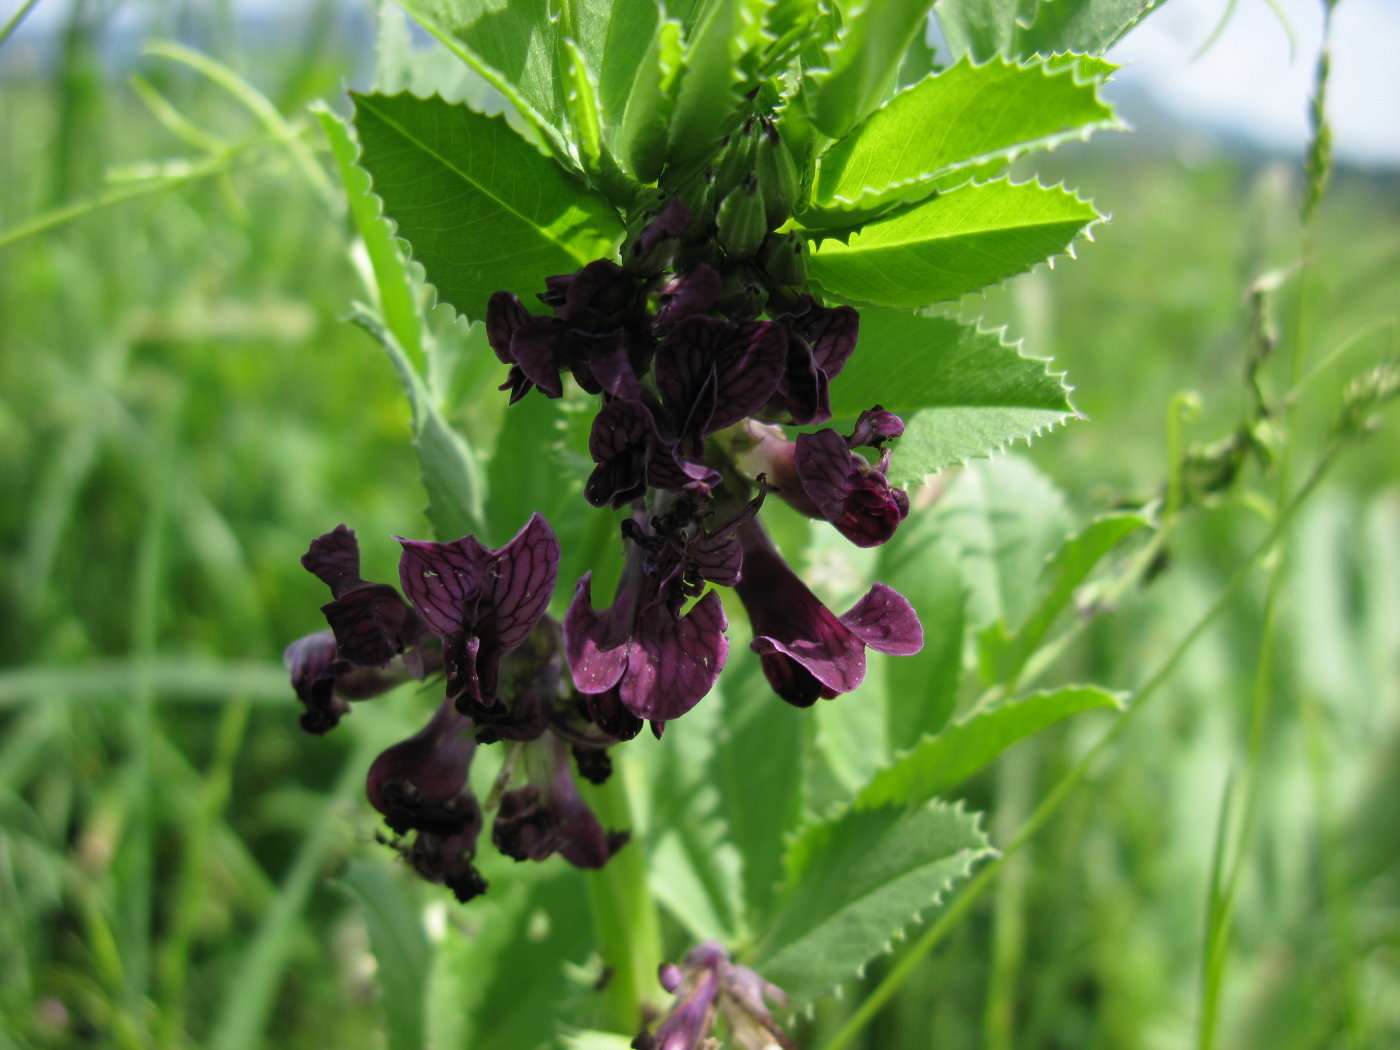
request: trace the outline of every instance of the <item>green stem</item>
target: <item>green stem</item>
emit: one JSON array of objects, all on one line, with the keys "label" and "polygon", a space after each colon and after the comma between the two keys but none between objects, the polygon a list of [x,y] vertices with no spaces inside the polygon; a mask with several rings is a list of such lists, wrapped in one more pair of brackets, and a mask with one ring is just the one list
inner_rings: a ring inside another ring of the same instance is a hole
[{"label": "green stem", "polygon": [[[659,923],[654,901],[647,884],[646,855],[641,841],[631,841],[601,868],[586,875],[597,948],[606,967],[607,981],[604,992],[607,1026],[616,1031],[633,1035],[660,1011],[661,989],[656,976],[662,961]],[[605,784],[586,791],[587,798],[605,829],[630,829],[633,825],[626,784],[628,767],[621,762]]]}]

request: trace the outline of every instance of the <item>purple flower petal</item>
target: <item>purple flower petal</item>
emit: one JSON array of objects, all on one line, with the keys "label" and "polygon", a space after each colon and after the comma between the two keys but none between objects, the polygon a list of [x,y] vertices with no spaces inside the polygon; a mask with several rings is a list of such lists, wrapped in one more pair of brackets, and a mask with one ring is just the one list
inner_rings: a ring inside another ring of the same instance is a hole
[{"label": "purple flower petal", "polygon": [[449,687],[454,695],[466,694],[474,704],[494,704],[499,658],[524,642],[544,614],[552,594],[560,556],[558,542],[545,519],[536,513],[509,543],[494,552],[471,536],[447,543],[399,540],[404,549],[400,561],[401,582],[431,631],[443,639]]},{"label": "purple flower petal", "polygon": [[869,647],[883,653],[893,655],[913,655],[923,648],[923,630],[916,613],[906,598],[885,584],[877,582],[855,606],[840,617],[841,621]]},{"label": "purple flower petal", "polygon": [[901,656],[917,651],[922,645],[922,630],[909,603],[886,585],[878,584],[845,616],[838,618],[798,579],[755,520],[739,529],[744,546],[743,576],[735,589],[748,610],[754,633],[751,648],[761,656],[765,674],[777,694],[796,706],[808,706],[820,696],[829,698],[854,689],[862,683],[866,667],[865,646]]},{"label": "purple flower petal", "polygon": [[[803,492],[822,518],[830,522],[849,540],[861,547],[875,546],[888,541],[908,512],[908,501],[905,492],[890,486],[882,470],[870,468],[863,459],[850,451],[845,440],[834,430],[826,429],[813,434],[800,434],[796,440],[794,464]],[[880,466],[888,466],[887,452]]]},{"label": "purple flower petal", "polygon": [[315,539],[302,559],[303,565],[330,587],[335,599],[320,608],[335,633],[341,658],[356,666],[373,667],[385,665],[396,655],[419,641],[422,631],[418,618],[390,585],[367,582],[361,578],[358,545],[353,532],[343,525]]},{"label": "purple flower petal", "polygon": [[705,263],[698,263],[690,273],[675,279],[662,289],[659,298],[660,306],[653,318],[653,327],[659,333],[665,333],[687,318],[699,315],[713,313],[723,290],[723,281],[719,273]]},{"label": "purple flower petal", "polygon": [[488,341],[500,361],[505,364],[515,364],[515,359],[511,350],[511,343],[514,332],[533,318],[516,296],[508,292],[497,291],[488,300],[486,323]]},{"label": "purple flower petal", "polygon": [[360,556],[354,532],[341,523],[332,531],[313,540],[307,552],[301,559],[302,565],[325,583],[331,590],[333,597],[339,597],[348,591],[364,585],[365,581],[360,577]]},{"label": "purple flower petal", "polygon": [[774,394],[785,369],[787,349],[786,335],[781,325],[757,320],[734,324],[707,317],[691,317],[677,326],[658,347],[655,374],[657,386],[673,422],[682,435],[704,437],[734,423],[759,410]]},{"label": "purple flower petal", "polygon": [[560,379],[561,360],[565,355],[561,353],[561,343],[568,333],[568,326],[556,318],[534,317],[514,331],[510,344],[510,357],[525,377],[550,398],[562,397],[562,385]]},{"label": "purple flower petal", "polygon": [[844,439],[835,430],[825,429],[815,433],[798,435],[795,444],[795,466],[801,486],[822,517],[832,522],[841,515],[845,508],[849,477],[852,467],[852,455]]},{"label": "purple flower petal", "polygon": [[852,448],[862,447],[883,448],[883,442],[902,436],[904,425],[900,417],[883,409],[881,405],[876,405],[862,412],[846,442]]},{"label": "purple flower petal", "polygon": [[663,605],[639,610],[640,598],[628,593],[625,575],[614,606],[601,615],[593,611],[589,573],[581,579],[565,619],[565,647],[576,688],[582,693],[603,693],[615,688],[622,703],[639,718],[663,721],[675,718],[690,710],[713,686],[728,654],[728,642],[723,633],[728,626],[718,594],[709,591],[683,616],[675,616]]},{"label": "purple flower petal", "polygon": [[445,701],[422,731],[382,752],[370,767],[366,784],[370,801],[393,831],[402,834],[414,829],[440,835],[454,835],[472,826],[481,829],[481,810],[467,784],[470,764],[476,747],[471,720],[457,713],[451,701]]},{"label": "purple flower petal", "polygon": [[641,497],[647,489],[647,461],[649,447],[656,438],[656,429],[650,411],[638,401],[618,400],[605,405],[594,418],[589,439],[589,452],[597,466],[586,483],[584,493],[589,502],[597,507],[608,506],[619,508]]},{"label": "purple flower petal", "polygon": [[625,834],[605,832],[596,816],[579,795],[571,773],[568,747],[556,737],[550,736],[525,746],[524,755],[530,781],[528,785],[506,792],[502,797],[492,832],[492,841],[502,853],[518,861],[530,860],[541,861],[557,852],[574,865],[583,868],[600,868],[628,840]]}]

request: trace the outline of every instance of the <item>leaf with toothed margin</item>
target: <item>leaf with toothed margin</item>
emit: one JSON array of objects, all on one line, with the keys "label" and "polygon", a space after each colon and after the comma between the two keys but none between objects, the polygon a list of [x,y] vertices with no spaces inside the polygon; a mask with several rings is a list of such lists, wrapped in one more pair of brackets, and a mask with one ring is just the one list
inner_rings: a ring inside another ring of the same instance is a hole
[{"label": "leaf with toothed margin", "polygon": [[413,442],[417,451],[428,499],[425,514],[438,537],[457,537],[467,533],[480,533],[484,525],[484,478],[482,468],[473,450],[444,418],[428,388],[392,332],[387,329],[381,319],[362,306],[356,305],[350,318],[377,340],[387,353],[402,381],[412,409]]},{"label": "leaf with toothed margin", "polygon": [[905,418],[906,430],[894,443],[890,480],[900,486],[922,483],[928,474],[1038,433],[1074,415],[1062,374],[1048,372],[1046,361],[1021,355],[1018,344],[1004,343],[1000,332],[984,331],[952,319],[874,308],[861,311],[858,348],[831,387],[833,414],[838,418],[852,418],[877,403]]},{"label": "leaf with toothed margin", "polygon": [[1051,148],[1069,139],[1085,139],[1094,130],[1117,125],[1111,108],[1099,99],[1096,82],[1084,80],[1073,65],[1056,68],[1044,60],[1020,65],[999,59],[979,66],[965,60],[900,92],[823,154],[813,188],[813,208],[799,216],[807,227],[848,225],[897,201],[917,201],[931,194],[948,175],[996,160],[1006,161],[1032,149]]},{"label": "leaf with toothed margin", "polygon": [[955,58],[968,55],[981,62],[999,53],[1014,59],[1070,51],[1102,54],[1130,28],[1158,6],[1164,0],[1037,0],[1029,17],[1024,17],[1024,0],[938,0],[937,16],[944,39]]},{"label": "leaf with toothed margin", "polygon": [[437,98],[354,94],[354,123],[363,148],[359,164],[371,174],[374,190],[441,298],[465,315],[481,318],[490,295],[500,289],[525,297],[538,290],[545,276],[570,272],[595,259],[614,255],[622,230],[615,213],[509,129],[502,119],[487,117]]},{"label": "leaf with toothed margin", "polygon": [[1127,695],[1093,686],[1069,686],[1033,693],[981,712],[968,719],[953,724],[935,736],[929,736],[875,775],[856,798],[857,809],[877,808],[897,803],[917,803],[942,795],[961,784],[1017,742],[1046,727],[1084,711],[1105,708],[1121,710]]},{"label": "leaf with toothed margin", "polygon": [[757,0],[709,0],[693,28],[688,31],[674,107],[670,119],[666,157],[669,167],[682,169],[713,154],[726,134],[736,130],[741,120],[739,86],[742,68],[749,50],[758,43],[761,17]]},{"label": "leaf with toothed margin", "polygon": [[406,11],[476,73],[498,90],[516,109],[539,138],[563,164],[574,160],[569,140],[568,112],[558,71],[558,31],[549,0],[477,0],[469,4],[451,0],[399,0]]},{"label": "leaf with toothed margin", "polygon": [[1101,216],[1092,205],[1061,187],[1047,188],[1034,181],[1015,183],[1002,179],[983,184],[968,184],[918,204],[893,216],[870,223],[843,241],[832,236],[814,243],[808,268],[812,278],[834,298],[856,305],[919,308],[954,299],[1013,277],[1066,251],[1075,237]]},{"label": "leaf with toothed margin", "polygon": [[1052,625],[1075,597],[1076,591],[1102,559],[1131,535],[1150,524],[1146,517],[1133,513],[1110,513],[1097,518],[1081,531],[1068,539],[1046,563],[1042,577],[1046,589],[1029,615],[1013,629],[1006,622],[998,621],[978,633],[978,660],[984,679],[988,684],[1014,681],[1040,645]]},{"label": "leaf with toothed margin", "polygon": [[822,133],[838,139],[875,108],[894,85],[903,56],[917,33],[925,26],[932,0],[857,0],[844,6],[844,28],[835,40],[824,49],[828,70],[820,70],[813,76],[810,100],[812,122]]},{"label": "leaf with toothed margin", "polygon": [[893,806],[846,811],[801,829],[787,852],[784,887],[777,903],[776,920],[757,945],[753,959],[744,961],[788,993],[797,1007],[805,1006],[863,970],[868,961],[890,950],[892,940],[925,917],[955,883],[968,875],[977,861],[994,853],[979,825],[979,815],[937,801],[920,807]]}]

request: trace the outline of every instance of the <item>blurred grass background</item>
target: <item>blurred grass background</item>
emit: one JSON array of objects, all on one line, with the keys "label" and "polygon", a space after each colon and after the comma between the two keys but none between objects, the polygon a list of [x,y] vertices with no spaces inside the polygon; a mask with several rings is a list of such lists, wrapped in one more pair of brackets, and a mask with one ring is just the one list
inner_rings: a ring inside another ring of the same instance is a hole
[{"label": "blurred grass background", "polygon": [[[328,178],[307,171],[330,166],[306,109],[364,68],[368,14],[325,2],[251,29],[231,5],[75,2],[53,54],[40,56],[19,28],[0,53],[0,599],[0,1045],[47,1047],[375,1047],[385,1045],[364,928],[336,877],[373,847],[358,778],[382,725],[372,712],[326,740],[302,737],[278,658],[286,640],[316,628],[322,589],[297,563],[309,537],[347,520],[364,536],[426,535],[403,401],[383,352],[342,319],[359,288]],[[1219,1047],[1387,1047],[1400,1045],[1400,457],[1394,418],[1345,459],[1115,752],[868,1032],[867,1047],[1161,1048],[1196,1045],[1203,1002],[1220,990]],[[1029,453],[1082,515],[1152,497],[1168,474],[1168,402],[1182,390],[1199,392],[1184,444],[1225,438],[1251,408],[1245,375],[1260,317],[1279,326],[1281,359],[1297,348],[1307,374],[1271,471],[1248,459],[1239,482],[1191,513],[1158,580],[1097,623],[1069,660],[1073,677],[1131,689],[1192,624],[1268,528],[1284,448],[1296,481],[1316,456],[1347,379],[1398,348],[1400,182],[1341,171],[1320,211],[1309,261],[1299,276],[1298,164],[1222,153],[1201,156],[1123,137],[1060,151],[1052,166],[1114,217],[1072,261],[963,308],[1003,324],[1069,372],[1088,421],[1043,438]],[[1072,725],[1021,746],[971,790],[1004,836],[1100,728]],[[1213,859],[1224,797],[1251,777],[1257,795],[1218,984],[1203,980]],[[275,121],[170,55],[138,55],[141,42],[175,37],[219,59],[260,90],[302,145],[289,150]],[[387,545],[366,544],[367,578],[393,578]],[[1252,318],[1250,289],[1268,273],[1288,274]],[[1294,386],[1277,359],[1262,378],[1276,397]]]}]

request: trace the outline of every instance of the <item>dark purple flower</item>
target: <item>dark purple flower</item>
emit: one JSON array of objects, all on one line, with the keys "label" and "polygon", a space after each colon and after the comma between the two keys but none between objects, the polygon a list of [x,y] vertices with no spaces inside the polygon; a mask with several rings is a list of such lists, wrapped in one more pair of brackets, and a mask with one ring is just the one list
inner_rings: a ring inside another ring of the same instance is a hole
[{"label": "dark purple flower", "polygon": [[343,525],[315,539],[301,560],[305,567],[330,587],[334,600],[320,607],[335,634],[340,658],[355,666],[380,667],[424,638],[423,624],[393,586],[365,581],[360,576],[360,557],[354,532]]},{"label": "dark purple flower", "polygon": [[679,323],[657,348],[654,374],[658,390],[675,431],[683,439],[695,442],[754,413],[770,399],[777,387],[786,363],[786,336],[783,328],[773,322],[755,321],[732,323],[697,315]]},{"label": "dark purple flower", "polygon": [[333,631],[325,630],[294,640],[284,652],[284,664],[290,672],[293,687],[305,708],[301,720],[302,729],[318,736],[335,727],[350,708],[349,701],[367,699],[391,690],[411,677],[423,677],[425,671],[420,662],[412,669],[401,659],[383,668],[358,666],[340,657]]},{"label": "dark purple flower", "polygon": [[904,424],[900,417],[886,410],[881,405],[876,405],[862,412],[855,425],[852,434],[845,439],[849,448],[869,447],[882,451],[884,442],[901,436],[904,430]]},{"label": "dark purple flower", "polygon": [[849,305],[831,308],[822,306],[809,296],[804,296],[793,311],[778,316],[774,321],[784,326],[788,334],[786,366],[774,396],[763,413],[769,418],[786,419],[798,426],[824,422],[831,417],[829,387],[853,352],[858,338],[859,316]]},{"label": "dark purple flower", "polygon": [[743,574],[735,589],[748,610],[754,636],[750,647],[760,655],[765,675],[778,695],[798,707],[810,706],[820,697],[831,698],[859,687],[865,676],[865,648],[893,655],[910,655],[922,649],[923,630],[909,602],[887,585],[877,582],[851,610],[839,617],[829,611],[787,564],[756,520],[738,529],[743,546]]},{"label": "dark purple flower", "polygon": [[889,540],[910,509],[905,491],[890,486],[886,477],[890,453],[886,449],[877,467],[871,468],[863,458],[850,450],[845,440],[834,430],[826,429],[813,434],[800,434],[796,440],[794,467],[805,497],[816,509],[819,516],[834,525],[847,539],[861,547],[877,546]]},{"label": "dark purple flower", "polygon": [[615,689],[622,704],[637,717],[662,722],[682,715],[710,691],[729,652],[722,602],[714,591],[705,594],[682,616],[680,611],[686,599],[700,593],[705,579],[733,580],[738,553],[725,537],[696,531],[682,539],[671,522],[664,535],[646,527],[644,519],[631,522],[626,562],[612,606],[600,613],[594,611],[591,596],[591,572],[581,579],[564,621],[565,647],[576,688],[584,694],[606,694]]},{"label": "dark purple flower", "polygon": [[631,1043],[636,1050],[700,1050],[713,1044],[709,1039],[718,1012],[725,1018],[727,1044],[738,1050],[796,1050],[795,1046],[775,1023],[766,999],[785,1006],[789,1000],[785,993],[750,968],[735,964],[721,944],[706,941],[690,952],[680,966],[662,965],[658,977],[661,986],[678,997],[654,1036],[644,1032]]},{"label": "dark purple flower", "polygon": [[410,843],[395,843],[423,878],[448,885],[460,901],[466,901],[486,890],[486,885],[472,864],[478,836],[484,824],[481,809],[468,784],[469,770],[476,746],[472,720],[459,713],[450,700],[443,702],[422,731],[383,752],[370,767],[366,783],[368,798],[396,834],[414,836]]},{"label": "dark purple flower", "polygon": [[673,279],[664,286],[659,295],[659,307],[653,318],[653,328],[663,334],[688,317],[712,314],[718,305],[723,288],[723,280],[717,271],[705,263],[699,263],[689,273]]},{"label": "dark purple flower", "polygon": [[909,511],[908,494],[888,484],[889,450],[885,450],[875,468],[848,447],[848,441],[831,428],[799,436],[790,443],[781,428],[750,420],[733,443],[733,455],[741,467],[752,476],[762,475],[783,500],[806,516],[828,521],[857,546],[871,547],[888,541]]},{"label": "dark purple flower", "polygon": [[578,868],[600,868],[628,840],[625,833],[605,832],[597,818],[579,795],[569,764],[569,748],[559,737],[549,735],[524,746],[522,753],[529,780],[527,785],[504,793],[493,825],[492,841],[501,852],[517,861],[530,860],[541,861],[557,852]]},{"label": "dark purple flower", "polygon": [[642,497],[648,487],[707,496],[721,481],[720,473],[698,462],[690,462],[683,458],[678,441],[664,437],[658,427],[654,412],[643,401],[620,399],[607,403],[595,417],[590,433],[590,454],[597,465],[585,486],[585,496],[593,505],[620,508]]},{"label": "dark purple flower", "polygon": [[660,273],[669,265],[677,241],[691,225],[693,218],[691,210],[677,198],[672,197],[665,200],[649,218],[635,238],[625,245],[622,254],[627,272],[648,277]]},{"label": "dark purple flower", "polygon": [[560,555],[558,542],[545,519],[537,512],[511,541],[499,550],[489,550],[471,535],[449,543],[399,540],[404,549],[400,562],[400,582],[430,631],[442,639],[449,698],[456,699],[468,713],[495,705],[501,657],[522,644],[543,617],[553,592]]}]

